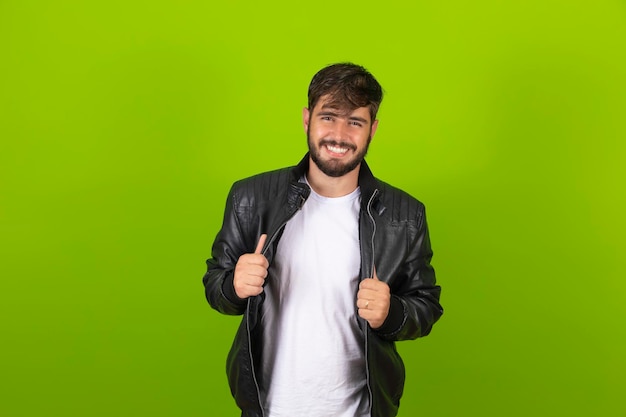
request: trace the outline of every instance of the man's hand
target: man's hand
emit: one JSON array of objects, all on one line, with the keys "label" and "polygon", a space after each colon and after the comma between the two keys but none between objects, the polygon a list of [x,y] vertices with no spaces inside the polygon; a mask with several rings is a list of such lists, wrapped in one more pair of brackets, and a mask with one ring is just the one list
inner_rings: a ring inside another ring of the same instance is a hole
[{"label": "man's hand", "polygon": [[262,249],[267,237],[267,234],[262,234],[259,240],[254,253],[240,256],[234,270],[234,288],[237,296],[242,299],[246,299],[249,297],[258,295],[263,292],[263,285],[266,277],[269,264],[265,256],[261,254]]},{"label": "man's hand", "polygon": [[371,328],[376,329],[382,326],[389,313],[391,295],[389,287],[385,282],[379,280],[374,267],[374,274],[373,278],[367,278],[361,281],[357,295],[357,304],[359,316],[368,321]]}]

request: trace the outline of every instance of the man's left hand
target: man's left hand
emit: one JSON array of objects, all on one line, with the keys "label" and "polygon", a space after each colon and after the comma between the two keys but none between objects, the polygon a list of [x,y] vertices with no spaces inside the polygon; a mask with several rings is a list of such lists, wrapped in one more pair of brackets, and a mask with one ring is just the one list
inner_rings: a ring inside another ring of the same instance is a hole
[{"label": "man's left hand", "polygon": [[389,312],[391,296],[389,286],[384,282],[379,280],[374,267],[374,273],[372,278],[367,278],[361,281],[357,295],[357,304],[359,316],[368,321],[371,328],[374,329],[381,327],[387,317]]}]

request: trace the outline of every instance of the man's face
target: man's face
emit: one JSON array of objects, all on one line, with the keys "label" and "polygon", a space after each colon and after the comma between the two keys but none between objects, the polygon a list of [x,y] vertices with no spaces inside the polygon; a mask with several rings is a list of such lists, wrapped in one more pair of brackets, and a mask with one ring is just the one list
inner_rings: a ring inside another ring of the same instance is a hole
[{"label": "man's face", "polygon": [[328,97],[324,96],[318,102],[313,110],[304,109],[303,116],[311,159],[323,173],[331,177],[340,177],[352,171],[359,166],[366,154],[371,140],[377,127],[377,120],[372,123],[369,108],[365,107],[358,108],[350,112],[333,107],[329,103]]}]

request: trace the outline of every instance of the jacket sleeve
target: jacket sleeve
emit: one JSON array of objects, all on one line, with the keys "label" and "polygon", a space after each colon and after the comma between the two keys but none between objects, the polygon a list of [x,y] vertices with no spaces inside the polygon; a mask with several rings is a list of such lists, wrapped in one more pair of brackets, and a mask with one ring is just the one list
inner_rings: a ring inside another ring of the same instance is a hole
[{"label": "jacket sleeve", "polygon": [[235,266],[240,256],[246,252],[245,237],[238,214],[239,208],[236,201],[235,185],[229,193],[224,214],[223,224],[215,239],[212,248],[212,257],[206,261],[207,271],[203,278],[206,298],[211,307],[222,313],[232,315],[243,314],[247,304],[247,300],[239,298],[235,292],[233,282]]},{"label": "jacket sleeve", "polygon": [[422,205],[418,216],[418,225],[417,232],[410,238],[407,256],[396,277],[400,283],[397,290],[392,292],[389,315],[381,327],[374,330],[378,335],[384,339],[395,341],[413,339],[425,336],[429,334],[434,324],[443,314],[443,309],[439,302],[441,289],[436,283],[435,272],[430,263],[433,254],[431,248],[424,207]]}]

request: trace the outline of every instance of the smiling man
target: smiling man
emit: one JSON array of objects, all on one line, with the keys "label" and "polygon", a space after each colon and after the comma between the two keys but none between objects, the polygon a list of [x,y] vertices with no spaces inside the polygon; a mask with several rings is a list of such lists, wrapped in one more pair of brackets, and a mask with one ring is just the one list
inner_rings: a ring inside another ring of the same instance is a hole
[{"label": "smiling man", "polygon": [[415,198],[375,178],[364,160],[378,124],[376,115],[383,96],[381,86],[364,67],[348,63],[327,66],[313,77],[308,90],[308,107],[303,110],[303,123],[307,136],[309,151],[297,166],[258,175],[235,183],[229,193],[222,227],[216,238],[203,280],[207,299],[212,307],[225,314],[244,315],[227,360],[227,371],[231,391],[244,416],[283,417],[389,417],[397,415],[404,384],[404,365],[395,348],[395,341],[413,339],[427,335],[444,310],[439,303],[440,290],[430,263],[432,256],[424,206]]}]

